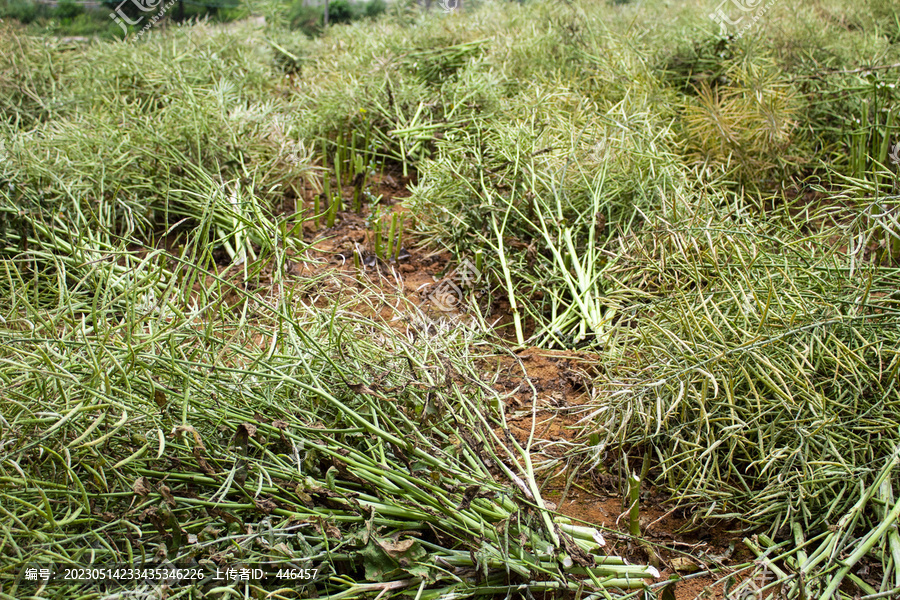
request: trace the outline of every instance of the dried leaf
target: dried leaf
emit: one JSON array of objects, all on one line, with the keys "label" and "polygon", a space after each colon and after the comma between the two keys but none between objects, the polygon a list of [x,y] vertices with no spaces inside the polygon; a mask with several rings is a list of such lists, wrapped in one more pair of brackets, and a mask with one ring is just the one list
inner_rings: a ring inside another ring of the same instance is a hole
[{"label": "dried leaf", "polygon": [[152,489],[149,480],[145,477],[140,477],[134,481],[133,488],[132,488],[135,494],[139,496],[144,497],[148,495]]},{"label": "dried leaf", "polygon": [[171,507],[176,507],[177,503],[169,487],[164,485],[160,485],[158,490],[164,501],[167,505]]},{"label": "dried leaf", "polygon": [[210,464],[202,454],[203,449],[199,446],[195,446],[192,450],[193,455],[197,461],[200,468],[204,473],[213,477],[217,475],[216,471]]},{"label": "dried leaf", "polygon": [[247,422],[243,422],[238,427],[238,434],[240,436],[242,429],[247,438],[255,436],[257,429],[257,425]]},{"label": "dried leaf", "polygon": [[364,383],[354,384],[347,383],[347,385],[350,389],[356,393],[368,395],[376,395],[376,393]]},{"label": "dried leaf", "polygon": [[393,558],[397,559],[408,551],[415,544],[416,540],[410,538],[398,541],[393,541],[386,539],[376,539],[377,542],[386,553]]},{"label": "dried leaf", "polygon": [[699,566],[687,557],[675,557],[670,561],[673,569],[678,572],[683,573],[692,573],[701,570]]},{"label": "dried leaf", "polygon": [[174,428],[173,433],[179,436],[184,433],[192,433],[195,445],[199,446],[201,449],[206,450],[206,449],[199,434],[195,429],[195,428],[189,425],[180,425]]}]

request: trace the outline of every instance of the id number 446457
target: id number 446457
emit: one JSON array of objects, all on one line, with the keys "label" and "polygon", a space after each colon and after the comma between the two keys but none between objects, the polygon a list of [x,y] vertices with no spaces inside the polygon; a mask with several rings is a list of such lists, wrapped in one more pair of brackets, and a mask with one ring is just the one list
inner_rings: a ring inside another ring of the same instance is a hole
[{"label": "id number 446457", "polygon": [[312,579],[316,577],[318,569],[279,569],[276,574],[276,578],[297,580],[298,579]]}]

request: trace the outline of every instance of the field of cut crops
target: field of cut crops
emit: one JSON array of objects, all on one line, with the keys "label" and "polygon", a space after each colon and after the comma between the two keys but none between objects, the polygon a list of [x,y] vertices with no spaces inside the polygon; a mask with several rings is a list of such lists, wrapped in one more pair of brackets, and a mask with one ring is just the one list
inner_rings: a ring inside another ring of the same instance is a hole
[{"label": "field of cut crops", "polygon": [[290,29],[289,4],[268,0],[241,8],[252,18],[229,23],[155,21],[123,40],[66,37],[0,19],[0,599],[422,599],[661,600],[774,598],[836,600],[900,598],[900,8],[893,0],[554,0],[391,3],[381,16],[310,30],[316,37]]}]

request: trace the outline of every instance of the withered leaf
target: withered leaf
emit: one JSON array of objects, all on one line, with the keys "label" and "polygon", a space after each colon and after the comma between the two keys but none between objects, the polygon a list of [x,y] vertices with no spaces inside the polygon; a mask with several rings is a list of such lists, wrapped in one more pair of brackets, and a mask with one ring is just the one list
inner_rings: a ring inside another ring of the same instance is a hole
[{"label": "withered leaf", "polygon": [[195,428],[189,425],[179,425],[173,430],[176,435],[179,436],[185,433],[190,433],[193,435],[194,443],[202,449],[205,450],[205,447],[201,439],[199,433],[195,429]]},{"label": "withered leaf", "polygon": [[202,454],[202,450],[200,446],[195,446],[192,450],[194,456],[197,461],[200,468],[204,473],[213,477],[217,475],[216,471],[210,464]]},{"label": "withered leaf", "polygon": [[177,503],[169,487],[164,485],[160,485],[158,490],[164,501],[167,505],[171,507],[175,507]]},{"label": "withered leaf", "polygon": [[360,394],[371,395],[376,395],[376,393],[364,383],[354,384],[347,383],[347,386],[353,391]]},{"label": "withered leaf", "polygon": [[557,533],[562,541],[566,551],[568,552],[574,563],[582,567],[589,567],[595,564],[594,556],[583,550],[579,545],[575,543],[574,539],[570,536],[561,532],[557,529]]},{"label": "withered leaf", "polygon": [[409,538],[398,541],[391,541],[387,539],[376,539],[376,541],[386,553],[396,559],[401,555],[405,553],[415,544],[416,540]]},{"label": "withered leaf", "polygon": [[327,523],[325,528],[325,532],[328,537],[336,540],[340,540],[342,536],[339,529],[333,524]]},{"label": "withered leaf", "polygon": [[670,560],[672,568],[677,572],[682,573],[692,573],[700,570],[700,567],[693,561],[686,557],[678,556]]},{"label": "withered leaf", "polygon": [[235,523],[239,524],[243,526],[243,522],[238,518],[231,514],[223,510],[213,507],[207,507],[207,513],[213,516],[218,517],[224,520],[227,524]]},{"label": "withered leaf", "polygon": [[146,496],[150,493],[151,489],[151,485],[146,477],[142,476],[135,480],[132,488],[135,494],[142,497]]},{"label": "withered leaf", "polygon": [[476,497],[481,488],[477,485],[472,485],[467,488],[464,492],[463,497],[458,508],[459,511],[463,511],[469,508],[471,503]]},{"label": "withered leaf", "polygon": [[273,501],[265,498],[255,499],[254,502],[257,509],[266,514],[270,514],[273,510],[277,508],[277,504]]},{"label": "withered leaf", "polygon": [[238,427],[237,431],[240,436],[242,429],[246,437],[254,437],[256,433],[257,429],[257,425],[247,422],[242,422]]},{"label": "withered leaf", "polygon": [[249,474],[248,461],[244,459],[240,459],[236,461],[234,472],[235,470],[234,481],[240,485],[243,486],[246,481]]}]

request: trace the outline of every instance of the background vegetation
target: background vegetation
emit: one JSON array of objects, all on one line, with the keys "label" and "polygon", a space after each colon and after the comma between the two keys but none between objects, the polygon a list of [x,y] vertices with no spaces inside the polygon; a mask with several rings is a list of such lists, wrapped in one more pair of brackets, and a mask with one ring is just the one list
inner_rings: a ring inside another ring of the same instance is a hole
[{"label": "background vegetation", "polygon": [[[740,533],[791,597],[888,597],[900,588],[900,538],[897,534],[900,382],[900,183],[895,146],[900,140],[900,13],[891,1],[776,3],[744,35],[723,35],[700,2],[489,3],[452,16],[397,4],[380,17],[331,27],[315,38],[293,30],[307,17],[282,5],[259,5],[267,25],[211,23],[154,29],[137,44],[100,40],[78,46],[17,23],[0,23],[0,376],[3,381],[0,466],[3,595],[73,598],[69,587],[30,588],[17,577],[29,563],[141,558],[316,565],[323,574],[309,584],[321,598],[412,592],[417,598],[515,592],[518,586],[592,594],[650,594],[653,570],[602,553],[599,532],[567,523],[540,499],[541,474],[561,471],[570,480],[597,470],[656,484],[699,524],[718,524]],[[360,301],[321,291],[341,288],[325,276],[295,276],[287,266],[309,260],[303,226],[346,209],[328,187],[351,170],[366,182],[384,165],[415,179],[408,201],[418,242],[479,263],[490,289],[491,307],[509,311],[511,326],[487,333],[464,329],[416,337],[349,309]],[[484,382],[483,362],[525,345],[596,353],[597,369],[577,440],[566,459],[532,463],[530,447],[503,437],[505,398]],[[326,191],[322,206],[286,210],[307,191]],[[251,596],[250,587],[235,582],[207,594]],[[199,587],[181,586],[177,597],[201,596]],[[61,4],[53,19],[79,18]]]},{"label": "background vegetation", "polygon": [[[28,0],[0,0],[0,18],[26,24],[34,34],[48,33],[68,37],[95,36],[104,39],[122,38],[126,35],[119,24],[110,19],[110,13],[120,8],[134,21],[143,14],[135,4],[112,0],[101,0],[100,6],[86,5],[76,0],[62,0],[54,5]],[[168,13],[164,22],[183,23],[205,20],[216,23],[226,23],[248,18],[251,14],[270,12],[285,20],[291,29],[298,30],[310,36],[321,35],[323,23],[323,5],[306,5],[303,0],[253,3],[236,0],[179,0]],[[360,2],[350,2],[346,0],[331,0],[328,20],[333,24],[347,23],[358,19],[373,18],[385,12],[387,4],[382,0],[364,0]],[[130,33],[140,30],[145,23],[134,25],[126,24]],[[159,11],[150,11],[149,17]]]}]

